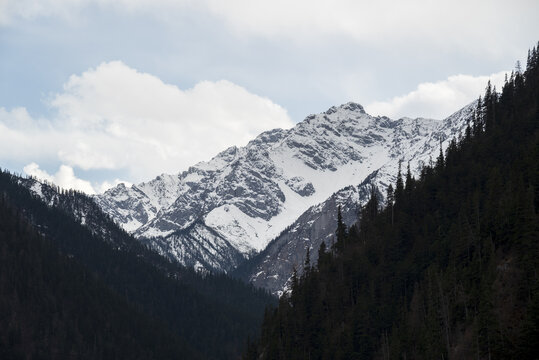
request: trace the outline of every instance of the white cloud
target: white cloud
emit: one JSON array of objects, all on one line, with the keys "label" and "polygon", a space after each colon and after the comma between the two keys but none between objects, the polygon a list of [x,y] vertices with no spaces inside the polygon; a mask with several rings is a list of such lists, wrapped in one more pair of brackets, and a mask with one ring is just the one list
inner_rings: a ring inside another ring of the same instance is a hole
[{"label": "white cloud", "polygon": [[[30,19],[40,16],[57,16],[69,19],[84,18],[84,10],[91,6],[107,9],[114,9],[120,13],[135,13],[152,14],[161,19],[178,20],[178,15],[190,12],[196,17],[203,13],[211,14],[241,35],[286,38],[303,41],[320,41],[321,36],[332,35],[349,37],[359,41],[375,45],[408,47],[415,42],[435,44],[442,50],[455,47],[479,53],[506,50],[519,38],[525,37],[535,41],[531,34],[535,34],[539,28],[536,16],[539,11],[539,3],[535,0],[514,0],[509,4],[503,0],[478,1],[460,0],[449,1],[413,0],[406,1],[384,0],[377,1],[365,0],[334,0],[330,1],[316,0],[263,0],[257,1],[247,0],[87,0],[0,0],[0,24],[8,24],[18,18]],[[518,24],[518,26],[500,26],[500,24]]]},{"label": "white cloud", "polygon": [[[0,107],[0,159],[23,162],[40,162],[55,160],[65,165],[54,178],[77,185],[79,190],[87,186],[69,177],[69,170],[76,167],[86,170],[126,170],[129,181],[136,182],[148,179],[163,172],[176,173],[201,160],[207,160],[229,146],[245,144],[261,132],[272,128],[287,128],[293,125],[287,114],[286,110],[267,99],[250,93],[245,89],[228,81],[200,82],[191,89],[183,90],[174,85],[166,84],[154,76],[137,71],[118,61],[103,64],[80,75],[73,75],[64,86],[63,92],[53,97],[50,104],[57,112],[57,117],[49,120],[35,120],[22,108],[8,111]],[[27,169],[37,174],[38,166],[31,166]],[[100,185],[95,187],[94,191],[101,191]]]},{"label": "white cloud", "polygon": [[476,99],[484,93],[487,82],[490,80],[493,86],[496,86],[500,91],[504,82],[506,72],[500,72],[487,76],[481,76],[459,75],[451,76],[446,80],[433,83],[429,82],[419,84],[417,88],[409,93],[404,95],[395,97],[389,101],[375,102],[366,106],[366,111],[373,115],[383,115],[394,118],[405,117],[421,117],[438,119],[442,119]]},{"label": "white cloud", "polygon": [[51,123],[47,120],[43,119],[35,119],[30,116],[25,108],[15,108],[10,111],[0,106],[0,160],[26,161],[36,161],[54,157],[56,153],[54,144],[60,144],[62,140],[61,134],[51,127]]},{"label": "white cloud", "polygon": [[65,189],[72,189],[82,191],[89,194],[95,194],[96,192],[94,188],[89,181],[80,179],[75,176],[73,168],[65,165],[61,165],[58,171],[53,175],[51,175],[39,168],[39,165],[35,163],[30,163],[23,168],[24,173],[40,180],[44,180],[55,184]]}]

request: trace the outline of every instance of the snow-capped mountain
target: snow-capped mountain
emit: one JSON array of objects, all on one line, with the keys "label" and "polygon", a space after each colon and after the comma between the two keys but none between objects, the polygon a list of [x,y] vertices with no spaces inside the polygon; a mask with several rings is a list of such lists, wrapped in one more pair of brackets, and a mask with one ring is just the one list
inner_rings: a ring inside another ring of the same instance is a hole
[{"label": "snow-capped mountain", "polygon": [[[228,271],[266,247],[271,240],[291,232],[302,218],[302,226],[309,226],[309,213],[324,213],[324,204],[335,193],[344,188],[357,188],[352,203],[358,204],[364,201],[363,190],[356,187],[370,175],[375,174],[376,182],[382,189],[394,180],[399,161],[410,162],[414,170],[438,155],[440,142],[456,135],[466,126],[466,122],[474,108],[472,104],[443,121],[405,118],[394,120],[384,117],[374,117],[366,113],[360,104],[348,103],[316,115],[311,115],[290,130],[277,129],[263,133],[243,147],[231,147],[207,162],[202,162],[177,175],[162,175],[148,182],[129,187],[119,185],[96,197],[96,202],[126,230],[151,245],[163,254],[191,266]],[[294,262],[289,251],[278,255],[279,260],[286,256],[290,264]],[[327,232],[333,233],[328,219]],[[294,241],[295,236],[288,236],[287,242]],[[300,257],[305,255],[304,246]]]},{"label": "snow-capped mountain", "polygon": [[236,271],[237,275],[259,287],[263,287],[280,296],[288,287],[294,267],[301,274],[306,254],[309,248],[311,262],[316,264],[318,257],[318,250],[322,241],[331,246],[336,229],[338,208],[340,206],[344,223],[350,226],[357,222],[358,216],[361,206],[369,200],[372,186],[376,186],[381,200],[385,199],[385,191],[390,184],[395,184],[399,166],[399,162],[404,162],[402,172],[406,171],[407,162],[413,175],[418,175],[423,166],[435,160],[439,154],[441,141],[442,149],[446,148],[450,139],[457,137],[463,132],[476,107],[476,101],[437,124],[436,129],[409,149],[403,148],[402,156],[396,157],[386,163],[363,179],[361,183],[343,188],[331,195],[327,200],[308,209],[290,226],[286,229],[266,247],[263,251],[240,266]]}]

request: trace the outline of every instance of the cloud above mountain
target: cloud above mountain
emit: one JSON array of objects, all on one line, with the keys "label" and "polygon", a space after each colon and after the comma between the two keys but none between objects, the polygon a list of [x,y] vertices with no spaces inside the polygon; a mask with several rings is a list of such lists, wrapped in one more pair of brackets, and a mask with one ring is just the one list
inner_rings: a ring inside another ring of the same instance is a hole
[{"label": "cloud above mountain", "polygon": [[[49,97],[47,101],[54,115],[49,118],[35,118],[25,108],[5,109],[0,107],[0,160],[17,162],[25,164],[23,171],[27,174],[52,182],[66,188],[72,188],[89,193],[99,193],[123,180],[132,183],[150,179],[161,173],[177,173],[202,160],[207,160],[229,146],[244,145],[263,131],[275,128],[291,128],[293,124],[285,109],[268,99],[251,93],[244,88],[227,81],[203,81],[188,89],[165,83],[156,76],[138,71],[119,61],[103,63],[78,75],[72,75],[65,83],[62,91]],[[367,104],[366,109],[370,114],[394,117],[426,117],[442,119],[468,103],[482,93],[488,80],[500,88],[506,73],[500,72],[487,76],[456,75],[442,81],[420,84],[413,91],[389,100]],[[111,171],[117,175],[99,181],[90,181],[88,176],[97,171]]]},{"label": "cloud above mountain", "polygon": [[[293,125],[285,110],[268,99],[256,95],[237,85],[225,80],[213,82],[207,81],[200,82],[190,89],[181,90],[178,86],[165,83],[153,75],[139,72],[119,61],[113,61],[102,64],[79,75],[73,75],[64,85],[62,92],[53,96],[49,101],[55,116],[49,119],[35,119],[23,108],[8,110],[0,108],[0,140],[2,151],[0,156],[8,160],[24,161],[32,166],[26,166],[27,173],[50,179],[50,175],[39,168],[39,163],[54,160],[68,167],[60,167],[56,176],[66,179],[70,177],[69,169],[96,170],[124,170],[124,176],[133,181],[145,180],[163,172],[173,173],[184,170],[195,162],[209,159],[217,153],[232,145],[243,145],[263,131],[275,128],[288,128]],[[88,192],[88,184],[71,180],[75,188]],[[102,184],[94,185],[94,191],[98,191]]]},{"label": "cloud above mountain", "polygon": [[463,107],[484,93],[488,81],[499,90],[502,86],[507,72],[502,71],[488,76],[455,75],[441,81],[421,83],[412,91],[406,94],[395,97],[387,101],[374,102],[366,106],[366,111],[373,115],[387,116],[392,118],[409,117],[421,117],[437,119],[442,119],[448,116],[455,111]]}]

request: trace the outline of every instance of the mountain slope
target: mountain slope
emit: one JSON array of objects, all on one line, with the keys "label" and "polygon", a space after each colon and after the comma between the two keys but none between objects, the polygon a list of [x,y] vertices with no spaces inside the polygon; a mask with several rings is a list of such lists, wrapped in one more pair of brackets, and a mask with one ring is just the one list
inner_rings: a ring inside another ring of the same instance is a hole
[{"label": "mountain slope", "polygon": [[[427,161],[430,156],[436,157],[440,141],[452,137],[464,129],[473,104],[443,121],[404,118],[396,120],[368,115],[359,104],[350,103],[337,107],[333,107],[321,114],[310,116],[290,130],[277,129],[263,133],[243,148],[230,147],[208,162],[202,162],[177,175],[162,175],[151,181],[130,187],[120,185],[96,197],[96,202],[124,228],[165,255],[191,266],[228,271],[261,250],[310,208],[325,201],[334,193],[343,188],[361,183],[368,175],[383,167],[395,168],[400,160],[412,160],[415,167]],[[389,183],[391,179],[380,179],[381,183]]]},{"label": "mountain slope", "polygon": [[176,337],[187,343],[205,358],[212,359],[235,358],[248,337],[255,334],[265,306],[275,301],[263,292],[220,274],[216,275],[208,274],[202,276],[194,271],[167,260],[152,251],[122,230],[86,195],[75,192],[57,192],[55,188],[31,179],[23,179],[2,171],[0,175],[0,193],[9,198],[11,204],[37,232],[48,238],[58,251],[77,263],[102,284],[147,317],[162,324]]},{"label": "mountain slope", "polygon": [[[311,261],[316,262],[318,258],[317,250],[323,241],[329,246],[333,240],[335,235],[338,208],[340,207],[344,223],[349,226],[356,222],[360,208],[368,201],[373,185],[380,190],[378,195],[382,201],[385,197],[385,189],[396,180],[400,162],[407,161],[412,176],[419,175],[422,168],[430,163],[439,154],[440,146],[444,149],[448,146],[451,139],[461,135],[472,118],[478,102],[474,102],[450,116],[438,124],[436,130],[429,134],[424,138],[413,138],[416,143],[410,148],[402,148],[399,157],[394,157],[379,168],[364,178],[360,184],[346,187],[337,191],[326,200],[309,208],[294,223],[288,227],[259,254],[241,265],[233,274],[260,287],[266,288],[275,294],[279,295],[289,287],[293,268],[297,268],[298,274],[302,273],[302,264],[309,248]],[[397,144],[402,144],[403,140],[397,140]]]},{"label": "mountain slope", "polygon": [[105,285],[90,272],[70,256],[59,253],[53,242],[39,234],[27,220],[20,209],[13,207],[7,193],[1,193],[0,198],[0,353],[1,359],[36,358],[59,359],[71,358],[84,359],[110,359],[115,358],[152,359],[175,358],[180,354],[187,359],[201,358],[187,343],[161,323],[149,317]]}]

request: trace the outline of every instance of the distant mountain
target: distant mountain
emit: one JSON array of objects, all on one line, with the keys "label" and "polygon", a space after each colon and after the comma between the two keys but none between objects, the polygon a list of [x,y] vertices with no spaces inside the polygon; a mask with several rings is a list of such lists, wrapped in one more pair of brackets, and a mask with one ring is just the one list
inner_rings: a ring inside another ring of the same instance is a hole
[{"label": "distant mountain", "polygon": [[[162,175],[148,182],[128,187],[120,184],[95,198],[100,207],[125,229],[166,256],[183,264],[197,268],[230,271],[265,248],[270,241],[285,233],[289,243],[302,242],[288,230],[306,226],[311,216],[329,206],[324,204],[336,192],[363,183],[370,175],[382,189],[393,181],[400,161],[410,162],[414,173],[432,158],[436,159],[441,143],[457,135],[463,130],[475,106],[471,104],[443,121],[405,118],[394,120],[384,117],[374,117],[366,113],[360,104],[348,103],[316,115],[311,115],[290,130],[277,129],[263,133],[243,148],[231,147],[207,162],[202,162],[177,175]],[[280,253],[280,261],[288,262],[287,269],[306,253],[304,245],[299,253]],[[366,200],[360,196],[366,189],[356,189],[353,209]],[[289,277],[278,279],[272,291],[282,287]],[[320,237],[327,239],[333,229],[327,229]],[[307,223],[296,223],[300,218]],[[266,277],[262,272],[256,278]],[[278,276],[286,277],[284,271]]]}]

